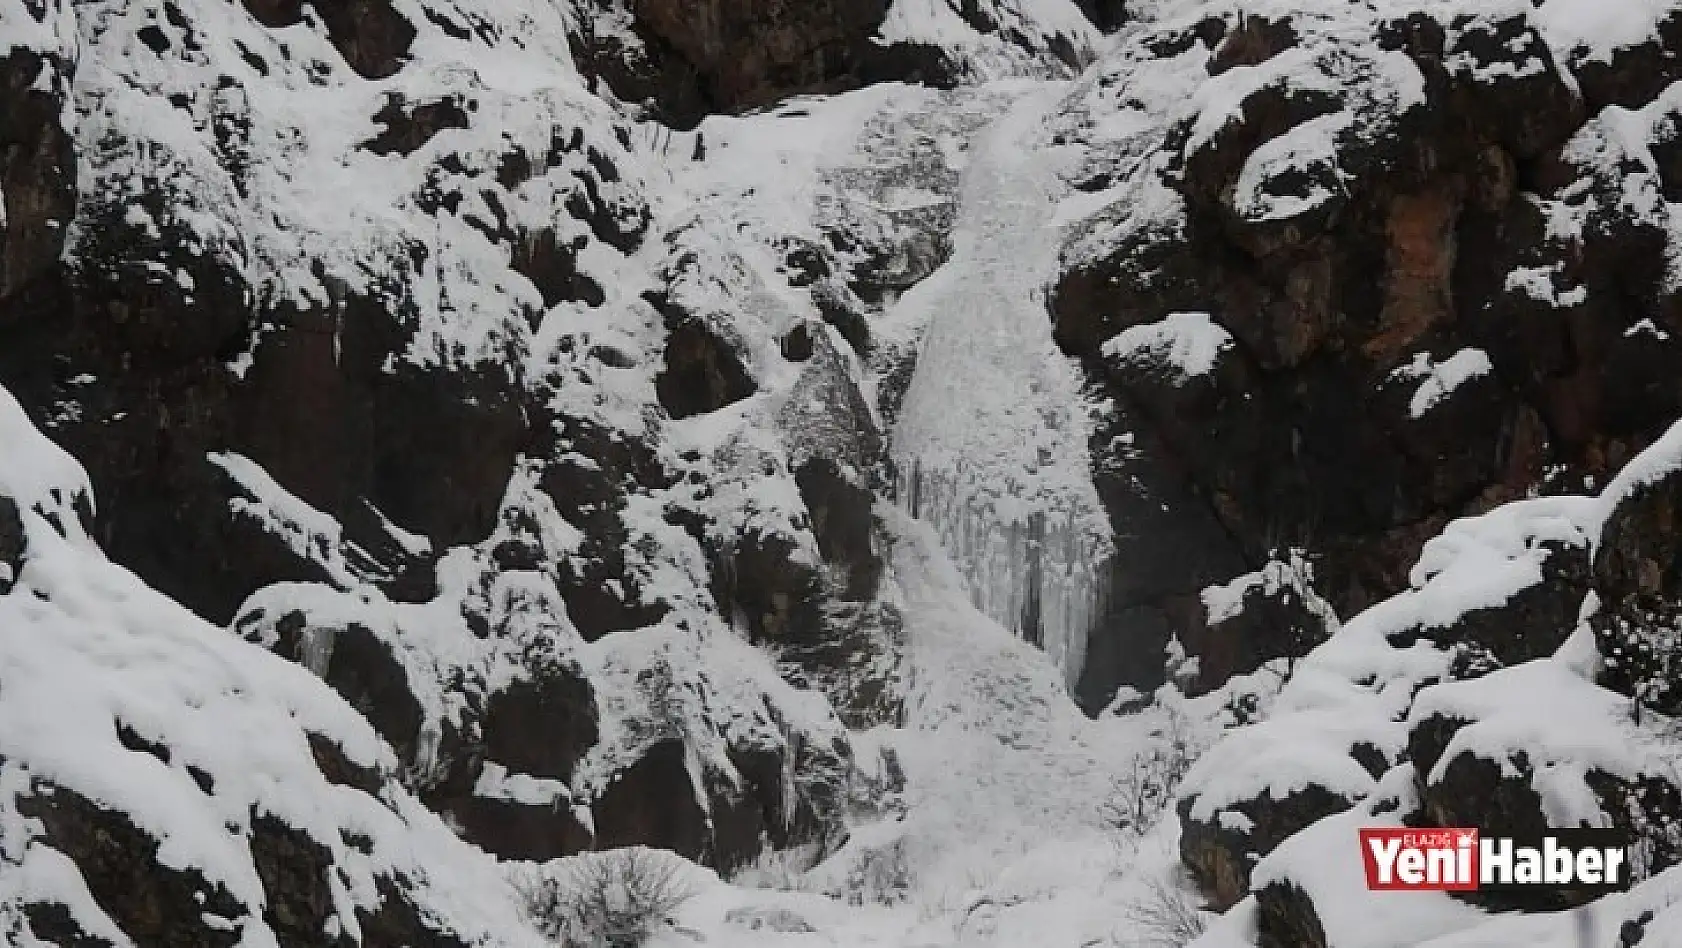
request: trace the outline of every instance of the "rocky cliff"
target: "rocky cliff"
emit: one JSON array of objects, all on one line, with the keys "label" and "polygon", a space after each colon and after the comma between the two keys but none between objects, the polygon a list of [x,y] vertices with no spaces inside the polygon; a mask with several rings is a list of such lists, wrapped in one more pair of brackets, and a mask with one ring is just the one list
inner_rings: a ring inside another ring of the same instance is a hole
[{"label": "rocky cliff", "polygon": [[[880,901],[957,886],[969,820],[987,821],[1012,859],[1040,836],[1097,834],[1099,797],[1172,718],[1226,734],[1187,778],[1173,849],[1224,921],[1212,943],[1359,944],[1357,903],[1314,864],[1349,821],[1514,828],[1607,821],[1647,841],[1654,878],[1681,856],[1682,789],[1668,716],[1678,712],[1674,421],[1682,414],[1677,265],[1682,248],[1682,8],[1656,0],[1598,12],[1585,3],[864,0],[714,2],[369,0],[0,0],[0,933],[26,944],[539,944],[502,867],[645,843],[728,874],[782,860],[828,894]],[[1435,903],[1413,941],[1477,927],[1481,914]],[[1608,913],[1645,931],[1666,889],[1650,885]],[[975,905],[964,908],[955,943],[1010,936]]]}]

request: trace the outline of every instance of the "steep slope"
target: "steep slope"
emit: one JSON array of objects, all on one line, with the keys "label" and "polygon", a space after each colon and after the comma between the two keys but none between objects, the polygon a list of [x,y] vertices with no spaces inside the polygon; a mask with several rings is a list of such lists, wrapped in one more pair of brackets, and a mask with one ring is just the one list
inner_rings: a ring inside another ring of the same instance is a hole
[{"label": "steep slope", "polygon": [[[1361,613],[1296,666],[1265,722],[1235,731],[1197,764],[1180,804],[1182,858],[1218,905],[1237,907],[1205,944],[1506,944],[1641,941],[1641,932],[1672,932],[1682,841],[1682,746],[1674,723],[1644,683],[1669,677],[1636,659],[1675,651],[1674,621],[1654,615],[1655,597],[1673,598],[1670,586],[1644,589],[1618,566],[1627,557],[1657,564],[1668,559],[1668,538],[1622,533],[1632,513],[1677,490],[1682,428],[1674,428],[1615,477],[1600,495],[1530,498],[1454,523],[1426,545],[1408,590]],[[1637,883],[1628,893],[1604,898],[1584,912],[1563,911],[1583,901],[1570,893],[1480,894],[1459,901],[1441,893],[1410,893],[1401,898],[1366,891],[1351,838],[1357,825],[1472,826],[1496,835],[1582,825],[1617,827],[1637,841]],[[1644,619],[1640,645],[1630,639],[1632,611]],[[1538,914],[1492,919],[1486,912],[1513,908]]]},{"label": "steep slope", "polygon": [[367,721],[312,674],[197,618],[104,557],[85,532],[95,502],[78,464],[36,432],[11,396],[0,389],[0,553],[0,881],[0,939],[11,945],[542,945],[493,860],[463,842],[398,783],[398,762]]},{"label": "steep slope", "polygon": [[[1676,206],[1668,183],[1678,12],[1671,3],[1631,4],[1609,12],[1547,1],[1532,5],[1432,4],[1158,4],[1123,34],[1065,103],[1063,132],[1083,153],[1054,310],[1057,338],[1108,396],[1093,443],[1098,488],[1115,527],[1114,622],[1099,627],[1123,655],[1151,654],[1158,664],[1088,662],[1083,698],[1097,705],[1117,680],[1153,686],[1165,676],[1195,694],[1272,669],[1281,689],[1195,766],[1178,801],[1180,858],[1214,908],[1231,910],[1200,945],[1661,944],[1673,928],[1681,750],[1671,718],[1676,632],[1669,497],[1676,467]],[[1637,838],[1643,881],[1582,911],[1570,892],[1521,896],[1370,893],[1361,880],[1354,826],[1476,826],[1489,833],[1528,833],[1552,826],[1613,826]]]},{"label": "steep slope", "polygon": [[[1677,414],[1677,114],[1682,11],[1670,2],[1148,2],[572,2],[0,0],[0,475],[0,933],[28,944],[528,944],[523,882],[565,877],[580,851],[646,844],[677,852],[700,893],[660,940],[727,944],[1138,945],[1176,911],[1179,941],[1224,909],[1205,945],[1510,944],[1665,938],[1679,855]],[[1379,900],[1352,881],[1351,826],[1402,822],[1520,830],[1587,821],[1640,836],[1648,877],[1586,914],[1566,901]],[[1167,813],[1181,765],[1212,743]]]},{"label": "steep slope", "polygon": [[[866,77],[801,73],[831,45],[918,50],[944,77],[1070,72],[1088,57],[1096,35],[1073,4],[1053,3],[1032,17],[998,4],[715,10],[706,31],[673,33],[677,9],[516,4],[483,9],[448,2],[41,4],[4,5],[4,270],[0,272],[0,378],[37,424],[84,465],[102,502],[88,526],[113,559],[199,615],[316,673],[362,713],[394,751],[401,783],[475,843],[504,858],[546,859],[594,846],[652,843],[727,869],[770,847],[839,845],[857,768],[843,721],[864,728],[899,714],[897,615],[879,591],[885,569],[873,517],[882,447],[868,322],[883,298],[924,276],[949,242],[941,212],[842,206],[862,162],[811,161],[765,193],[751,149],[789,131],[801,110],[710,122],[695,136],[640,121],[599,82],[596,41],[621,26],[679,84],[706,90],[705,111],[761,105],[798,91],[861,84]],[[846,153],[888,107],[881,85],[841,105],[833,142]],[[935,131],[894,163],[944,176],[967,134]]]}]

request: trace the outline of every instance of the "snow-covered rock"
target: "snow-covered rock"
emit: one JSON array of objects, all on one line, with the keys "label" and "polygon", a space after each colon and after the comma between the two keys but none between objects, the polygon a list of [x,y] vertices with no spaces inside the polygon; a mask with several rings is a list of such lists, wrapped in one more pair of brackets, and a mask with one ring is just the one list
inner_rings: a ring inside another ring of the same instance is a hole
[{"label": "snow-covered rock", "polygon": [[24,544],[14,584],[0,599],[0,864],[0,934],[9,944],[338,944],[539,945],[491,859],[459,839],[398,782],[398,762],[368,722],[313,675],[194,616],[100,554],[71,505],[87,498],[85,474],[33,430],[9,395],[0,390],[0,429],[8,436],[0,493],[22,512]]}]

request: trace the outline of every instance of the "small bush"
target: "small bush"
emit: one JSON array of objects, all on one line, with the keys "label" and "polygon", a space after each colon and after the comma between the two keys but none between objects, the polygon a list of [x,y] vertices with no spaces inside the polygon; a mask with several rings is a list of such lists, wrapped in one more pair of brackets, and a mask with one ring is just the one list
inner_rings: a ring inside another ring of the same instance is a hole
[{"label": "small bush", "polygon": [[1104,824],[1116,831],[1142,836],[1150,830],[1169,806],[1183,779],[1200,753],[1184,718],[1175,714],[1154,743],[1148,748],[1135,755],[1126,767],[1113,778],[1110,795],[1100,804],[1100,814]]},{"label": "small bush", "polygon": [[564,861],[568,866],[523,887],[529,913],[541,933],[570,948],[640,948],[695,893],[683,878],[685,862],[670,854],[644,848],[634,848],[582,854]]},{"label": "small bush", "polygon": [[855,864],[850,867],[844,884],[846,901],[853,905],[876,904],[897,904],[908,899],[912,884],[912,873],[904,837],[883,846],[863,850]]},{"label": "small bush", "polygon": [[805,874],[817,861],[821,851],[818,845],[812,844],[783,850],[767,848],[752,862],[738,870],[729,880],[733,884],[744,888],[765,889],[780,891],[809,891],[814,887]]},{"label": "small bush", "polygon": [[1191,892],[1169,881],[1152,877],[1142,895],[1126,907],[1125,914],[1132,928],[1128,943],[1139,948],[1182,948],[1203,934],[1211,914],[1203,909]]}]

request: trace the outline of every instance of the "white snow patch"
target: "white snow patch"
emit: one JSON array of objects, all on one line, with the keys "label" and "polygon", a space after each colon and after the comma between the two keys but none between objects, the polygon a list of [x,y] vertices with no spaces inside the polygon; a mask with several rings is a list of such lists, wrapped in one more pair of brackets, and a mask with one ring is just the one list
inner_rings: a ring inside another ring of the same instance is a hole
[{"label": "white snow patch", "polygon": [[1446,399],[1457,389],[1468,382],[1493,373],[1493,364],[1483,349],[1465,348],[1439,363],[1427,352],[1416,353],[1412,361],[1392,371],[1390,378],[1400,380],[1420,380],[1409,404],[1410,417],[1417,420]]},{"label": "white snow patch", "polygon": [[1533,15],[1547,40],[1561,54],[1577,53],[1585,60],[1608,61],[1617,50],[1654,40],[1659,22],[1676,8],[1672,0],[1619,0],[1615,4],[1599,0],[1542,0]]},{"label": "white snow patch", "polygon": [[1212,372],[1222,354],[1233,347],[1232,335],[1206,312],[1171,313],[1158,322],[1129,327],[1105,343],[1101,349],[1105,356],[1131,362],[1147,362],[1168,367],[1175,372],[1180,383]]},{"label": "white snow patch", "polygon": [[76,510],[78,503],[86,504],[88,513],[93,513],[93,497],[88,477],[78,462],[37,430],[14,397],[8,391],[0,388],[0,453],[0,495],[11,498],[22,508],[52,519],[67,530],[80,534],[82,527]]}]

